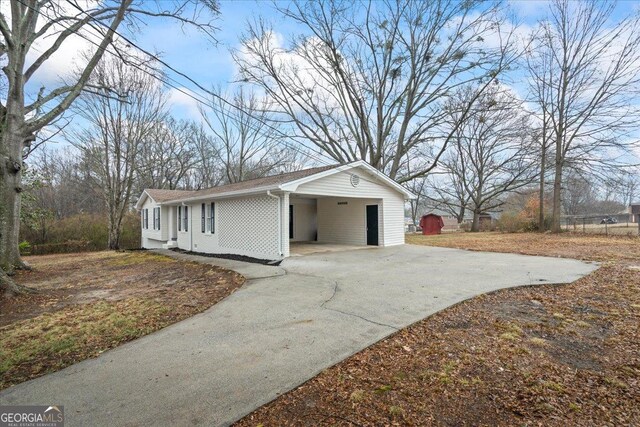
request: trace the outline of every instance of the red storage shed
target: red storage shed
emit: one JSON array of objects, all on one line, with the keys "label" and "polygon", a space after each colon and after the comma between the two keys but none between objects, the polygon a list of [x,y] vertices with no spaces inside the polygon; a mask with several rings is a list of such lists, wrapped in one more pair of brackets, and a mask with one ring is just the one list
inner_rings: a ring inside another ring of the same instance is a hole
[{"label": "red storage shed", "polygon": [[428,214],[421,217],[420,224],[421,229],[422,227],[422,235],[430,235],[441,234],[441,231],[444,226],[444,222],[441,216],[434,214]]}]

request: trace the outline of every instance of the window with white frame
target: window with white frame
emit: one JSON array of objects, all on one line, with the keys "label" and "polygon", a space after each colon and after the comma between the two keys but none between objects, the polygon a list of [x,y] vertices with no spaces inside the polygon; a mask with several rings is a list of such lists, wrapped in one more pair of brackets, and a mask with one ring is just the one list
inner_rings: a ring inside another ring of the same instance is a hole
[{"label": "window with white frame", "polygon": [[149,228],[148,213],[148,209],[144,209],[143,223],[143,227],[144,229],[148,229]]},{"label": "window with white frame", "polygon": [[211,202],[209,208],[209,232],[212,234],[216,233],[215,232],[215,202]]},{"label": "window with white frame", "polygon": [[178,226],[178,231],[182,231],[182,206],[178,206],[178,220],[177,218]]},{"label": "window with white frame", "polygon": [[201,205],[201,232],[204,233],[206,232],[206,205],[207,204],[203,203]]},{"label": "window with white frame", "polygon": [[154,207],[153,218],[153,224],[154,230],[160,230],[161,228],[160,223],[161,225],[160,218],[161,207],[156,207],[155,209]]},{"label": "window with white frame", "polygon": [[188,231],[189,223],[189,215],[188,210],[189,212],[188,206],[184,206],[183,213],[183,228],[186,233]]}]

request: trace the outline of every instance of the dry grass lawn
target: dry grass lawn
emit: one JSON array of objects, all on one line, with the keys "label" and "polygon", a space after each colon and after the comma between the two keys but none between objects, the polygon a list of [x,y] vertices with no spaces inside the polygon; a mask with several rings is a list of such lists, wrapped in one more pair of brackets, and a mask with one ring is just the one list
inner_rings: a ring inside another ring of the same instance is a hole
[{"label": "dry grass lawn", "polygon": [[96,356],[109,349],[201,312],[227,296],[243,284],[243,277],[233,272],[210,266],[179,261],[163,256],[141,251],[129,252],[102,252],[38,256],[25,259],[34,267],[33,271],[21,272],[15,277],[19,283],[37,289],[38,293],[19,296],[11,299],[0,299],[0,389],[55,371],[82,360]]},{"label": "dry grass lawn", "polygon": [[438,313],[399,332],[323,372],[313,379],[254,412],[237,423],[241,426],[324,425],[553,426],[640,425],[640,238],[563,235],[476,233],[458,233],[438,236],[408,236],[409,243],[469,249],[577,258],[602,262],[602,268],[582,279],[569,285],[547,285],[504,290],[472,299]]}]

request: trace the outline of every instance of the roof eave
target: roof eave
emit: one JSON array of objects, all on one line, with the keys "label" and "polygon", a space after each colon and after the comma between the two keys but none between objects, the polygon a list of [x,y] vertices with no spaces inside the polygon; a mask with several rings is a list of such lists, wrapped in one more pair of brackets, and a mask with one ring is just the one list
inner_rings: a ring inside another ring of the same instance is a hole
[{"label": "roof eave", "polygon": [[183,203],[196,202],[207,200],[230,198],[240,196],[251,195],[265,193],[268,191],[275,191],[280,189],[278,186],[272,185],[270,186],[266,186],[244,190],[240,190],[229,192],[224,192],[217,194],[212,194],[169,200],[160,204],[165,205],[179,205]]},{"label": "roof eave", "polygon": [[148,190],[144,189],[135,206],[136,210],[139,211],[141,210],[145,200],[147,199],[145,198],[149,198],[155,202],[155,201],[147,191]]},{"label": "roof eave", "polygon": [[328,176],[341,172],[344,172],[355,167],[363,167],[382,181],[402,194],[403,194],[406,200],[415,199],[418,197],[384,174],[373,167],[363,160],[353,162],[315,174],[282,184],[279,187],[282,191],[293,192],[297,191],[298,187],[303,184]]}]

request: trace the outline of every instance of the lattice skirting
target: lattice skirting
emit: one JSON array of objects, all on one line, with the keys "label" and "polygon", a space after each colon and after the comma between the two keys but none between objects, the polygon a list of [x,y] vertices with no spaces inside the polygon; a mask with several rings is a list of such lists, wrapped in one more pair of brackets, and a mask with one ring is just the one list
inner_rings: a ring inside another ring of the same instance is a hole
[{"label": "lattice skirting", "polygon": [[278,243],[278,204],[276,199],[266,196],[260,197],[227,200],[219,202],[218,210],[219,244],[222,248],[233,250],[239,250],[257,254],[262,254],[266,257],[278,256],[279,252]]}]

